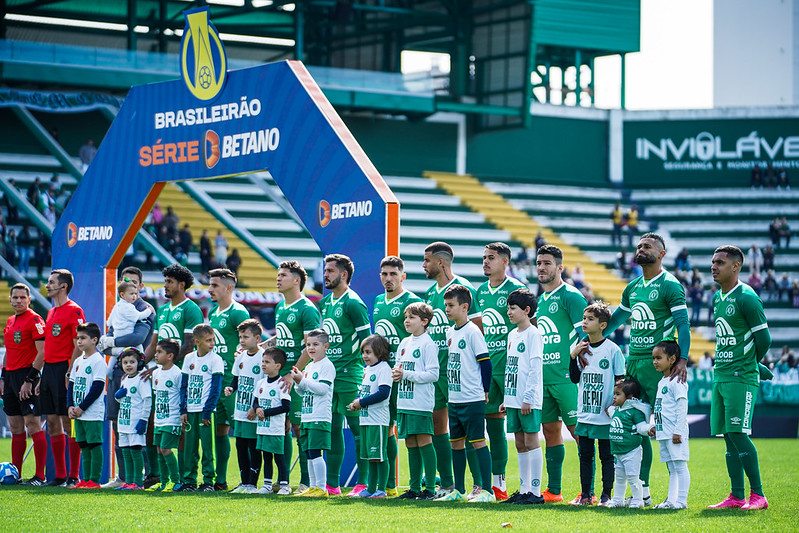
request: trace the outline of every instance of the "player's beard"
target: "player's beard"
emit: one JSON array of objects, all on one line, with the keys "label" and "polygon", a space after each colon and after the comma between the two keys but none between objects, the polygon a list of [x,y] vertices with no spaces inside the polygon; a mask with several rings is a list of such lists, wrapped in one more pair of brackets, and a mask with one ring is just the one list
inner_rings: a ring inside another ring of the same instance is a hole
[{"label": "player's beard", "polygon": [[557,274],[553,274],[547,278],[542,278],[540,274],[538,277],[538,282],[543,285],[547,285],[552,283],[553,282],[557,279]]},{"label": "player's beard", "polygon": [[439,272],[438,270],[434,270],[433,268],[429,268],[428,270],[425,270],[425,275],[427,279],[434,279],[438,276]]},{"label": "player's beard", "polygon": [[655,256],[647,254],[637,253],[634,257],[634,262],[637,264],[642,266],[646,264],[654,264],[657,260]]},{"label": "player's beard", "polygon": [[341,277],[340,276],[330,281],[325,280],[325,288],[329,290],[335,290],[339,285],[341,281]]}]

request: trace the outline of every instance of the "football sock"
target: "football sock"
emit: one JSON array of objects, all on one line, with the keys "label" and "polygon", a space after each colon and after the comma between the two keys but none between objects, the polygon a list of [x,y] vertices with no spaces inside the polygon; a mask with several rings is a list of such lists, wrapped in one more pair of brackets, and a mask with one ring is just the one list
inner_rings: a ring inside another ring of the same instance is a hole
[{"label": "football sock", "polygon": [[492,463],[492,472],[494,476],[502,476],[501,480],[493,479],[494,485],[505,491],[505,487],[497,483],[498,481],[504,485],[504,477],[506,473],[506,467],[508,459],[508,454],[507,437],[505,429],[505,418],[486,418],[486,425],[489,440]]},{"label": "football sock", "polygon": [[[374,464],[378,465],[377,466],[376,471],[376,476],[377,480],[376,485],[376,489],[380,491],[385,491],[386,489],[388,477],[389,467],[388,461],[382,461]],[[371,474],[370,477],[371,480]]]},{"label": "football sock", "polygon": [[[649,487],[650,474],[653,458],[653,453],[651,441],[650,437],[644,437],[642,440],[642,454],[640,478],[644,487]],[[644,495],[648,497],[648,491],[644,491]]]},{"label": "football sock", "polygon": [[465,449],[451,450],[452,462],[452,467],[455,483],[455,488],[462,493],[466,493],[465,486],[466,454]]},{"label": "football sock", "polygon": [[759,467],[757,451],[754,444],[748,435],[741,433],[729,433],[738,452],[741,463],[746,476],[749,480],[751,491],[759,495],[763,496],[763,490]]},{"label": "football sock", "polygon": [[[433,444],[437,459],[437,468],[441,481],[441,488],[448,488],[454,484],[453,473],[453,459],[451,446],[448,433],[433,436]],[[427,477],[430,473],[425,470],[425,474]],[[428,486],[428,490],[433,490],[433,487]]]},{"label": "football sock", "polygon": [[543,455],[542,450],[540,447],[528,452],[531,454],[530,463],[530,476],[533,494],[537,496],[541,496],[541,481],[543,466]]},{"label": "football sock", "polygon": [[31,436],[33,443],[36,471],[36,476],[43,480],[45,479],[45,474],[47,451],[47,445],[45,433],[44,431],[39,431]]},{"label": "football sock", "polygon": [[437,461],[436,450],[432,443],[418,448],[421,455],[422,462],[424,466],[426,489],[431,492],[435,492],[436,467]]},{"label": "football sock", "polygon": [[733,496],[739,499],[745,499],[744,470],[739,453],[731,436],[733,434],[725,434],[724,437],[726,445],[726,456],[725,456],[728,473],[731,481],[731,492]]},{"label": "football sock", "polygon": [[228,464],[231,452],[231,447],[229,435],[215,435],[215,448],[216,482],[219,484],[225,484],[227,479],[227,472]]},{"label": "football sock", "polygon": [[481,475],[481,470],[480,463],[474,448],[471,443],[467,441],[465,446],[467,463],[473,479],[473,484],[476,486],[482,486],[483,482]]},{"label": "football sock", "polygon": [[27,445],[25,432],[21,433],[15,434],[12,435],[12,444],[11,448],[12,452],[12,464],[17,468],[20,478],[22,478],[22,464]]},{"label": "football sock", "polygon": [[408,463],[410,478],[410,490],[417,493],[421,491],[422,455],[419,447],[407,447],[408,455]]},{"label": "football sock", "polygon": [[393,427],[390,427],[387,445],[387,453],[388,471],[387,488],[396,488],[397,479],[396,478],[396,472],[398,448],[397,438]]},{"label": "football sock", "polygon": [[492,487],[492,483],[491,464],[492,464],[490,451],[487,446],[475,449],[475,454],[477,457],[481,475],[483,489],[493,494]]},{"label": "football sock", "polygon": [[529,451],[525,452],[517,452],[517,456],[520,481],[520,488],[519,490],[520,494],[525,494],[532,491],[531,468],[531,459],[532,452]]},{"label": "football sock", "polygon": [[378,465],[381,463],[374,461],[368,461],[368,475],[367,492],[373,494],[377,490],[378,480]]},{"label": "football sock", "polygon": [[63,479],[67,478],[66,459],[66,454],[67,438],[65,434],[61,434],[59,435],[51,436],[50,439],[55,466],[55,474],[56,478]]},{"label": "football sock", "polygon": [[[80,478],[80,471],[81,449],[74,438],[70,437],[67,440],[67,450],[69,454],[69,458],[70,462],[69,467],[69,478]],[[83,473],[88,476],[88,471]]]},{"label": "football sock", "polygon": [[120,469],[120,474],[123,474],[122,469],[125,468],[124,475],[124,479],[133,481],[133,467],[132,454],[133,450],[129,447],[125,447],[120,449],[123,460],[118,466]]},{"label": "football sock", "polygon": [[357,484],[366,484],[369,470],[369,461],[360,457],[360,420],[359,416],[347,417],[347,424],[353,436],[355,453],[357,460],[358,471]]},{"label": "football sock", "polygon": [[562,469],[565,456],[565,446],[562,444],[546,448],[546,460],[548,480],[548,488],[551,493],[556,495],[561,493],[562,485]]},{"label": "football sock", "polygon": [[143,457],[141,447],[134,447],[131,451],[131,460],[126,459],[124,464],[132,463],[132,477],[127,477],[128,482],[132,482],[138,486],[143,486]]},{"label": "football sock", "polygon": [[340,472],[343,461],[345,448],[343,432],[343,416],[338,413],[333,413],[332,417],[331,432],[331,448],[327,454],[327,469],[326,476],[327,484],[333,487],[338,487],[340,484]]}]

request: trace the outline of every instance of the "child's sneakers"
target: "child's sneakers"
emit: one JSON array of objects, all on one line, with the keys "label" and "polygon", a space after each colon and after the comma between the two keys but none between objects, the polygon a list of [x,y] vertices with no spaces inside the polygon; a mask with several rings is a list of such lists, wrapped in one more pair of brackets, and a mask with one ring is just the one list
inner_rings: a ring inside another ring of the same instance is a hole
[{"label": "child's sneakers", "polygon": [[[366,490],[367,486],[364,484],[356,484],[348,495],[348,496],[353,497],[361,497],[360,493]],[[339,493],[340,495],[340,491],[339,489]]]},{"label": "child's sneakers", "polygon": [[468,501],[465,495],[456,489],[453,489],[442,496],[435,499],[434,501],[443,502],[451,502],[464,503]]},{"label": "child's sneakers", "polygon": [[502,489],[502,488],[496,486],[492,486],[493,493],[495,497],[496,501],[504,501],[508,499],[508,495],[507,491]]},{"label": "child's sneakers", "polygon": [[281,483],[280,488],[277,493],[279,495],[289,495],[293,492],[292,491],[291,487],[287,484],[285,484]]},{"label": "child's sneakers", "polygon": [[428,490],[425,489],[419,493],[416,499],[419,500],[434,500],[436,499],[436,495],[432,492]]},{"label": "child's sneakers", "polygon": [[469,503],[496,503],[496,498],[494,494],[490,491],[485,490],[481,489],[479,493],[469,500]]},{"label": "child's sneakers", "polygon": [[118,477],[113,479],[102,485],[102,489],[116,489],[121,487],[127,484],[126,482],[122,480]]},{"label": "child's sneakers", "polygon": [[398,495],[398,491],[396,487],[391,487],[393,488],[387,488],[386,491],[386,497],[390,498],[397,497]]},{"label": "child's sneakers", "polygon": [[759,510],[768,508],[768,503],[767,499],[763,496],[752,492],[750,495],[749,501],[740,508],[743,510]]},{"label": "child's sneakers", "polygon": [[203,483],[198,487],[197,491],[200,492],[215,492],[215,485],[212,485],[207,483]]},{"label": "child's sneakers", "polygon": [[719,509],[740,508],[744,507],[748,502],[744,499],[735,497],[731,492],[726,499],[716,504],[708,506],[709,509]]},{"label": "child's sneakers", "polygon": [[173,491],[175,486],[178,486],[171,482],[162,483],[153,485],[148,488],[144,488],[145,491],[150,492],[169,492]]},{"label": "child's sneakers", "polygon": [[415,500],[419,497],[420,493],[410,490],[408,490],[398,497],[398,499],[405,500]]},{"label": "child's sneakers", "polygon": [[309,486],[302,483],[300,483],[297,488],[295,492],[295,494],[298,494],[308,490]]},{"label": "child's sneakers", "polygon": [[[583,497],[582,493],[578,493],[578,495],[569,503],[574,506],[589,505],[593,505],[597,503],[597,499],[595,495],[593,495],[589,498],[585,498]],[[590,501],[587,504],[585,501],[587,499]]]},{"label": "child's sneakers", "polygon": [[554,494],[547,488],[541,493],[546,503],[555,503],[562,502],[563,498],[562,494]]},{"label": "child's sneakers", "polygon": [[371,499],[383,499],[387,497],[387,495],[386,491],[378,490],[377,490],[368,497]]},{"label": "child's sneakers", "polygon": [[[651,496],[643,496],[640,507],[650,507],[652,502],[651,501]],[[632,496],[628,496],[626,499],[627,506],[629,507],[633,507],[632,502]]]},{"label": "child's sneakers", "polygon": [[327,490],[317,487],[311,487],[301,495],[307,497],[316,497],[325,498],[329,497],[329,493]]},{"label": "child's sneakers", "polygon": [[[328,495],[331,496],[338,496],[342,495],[340,487],[333,487],[329,485],[326,485],[325,489]],[[357,486],[357,484],[355,488],[359,487]],[[354,488],[353,491],[354,493]]]},{"label": "child's sneakers", "polygon": [[467,496],[467,500],[470,501],[477,497],[479,494],[483,492],[483,490],[481,486],[475,485],[473,489],[469,495]]},{"label": "child's sneakers", "polygon": [[661,510],[671,510],[678,509],[678,507],[673,503],[667,499],[661,503],[654,506],[654,509]]},{"label": "child's sneakers", "polygon": [[622,508],[627,507],[627,501],[622,499],[613,498],[608,502],[607,507],[612,508]]},{"label": "child's sneakers", "polygon": [[545,503],[543,496],[537,496],[531,492],[523,494],[516,500],[515,504],[528,505],[537,505]]},{"label": "child's sneakers", "polygon": [[127,483],[117,489],[117,490],[132,491],[143,490],[143,487],[137,484],[133,483]]},{"label": "child's sneakers", "polygon": [[85,488],[87,481],[83,480],[79,481],[77,481],[77,482],[70,485],[67,485],[67,488],[74,489],[81,489]]},{"label": "child's sneakers", "polygon": [[[90,490],[101,489],[101,485],[98,483],[94,481],[90,480],[83,482],[83,486],[79,487],[82,489],[88,489]],[[78,488],[77,486],[76,484],[76,488]]]},{"label": "child's sneakers", "polygon": [[607,494],[602,494],[600,500],[598,504],[598,506],[603,507],[608,507],[611,500],[611,496]]}]

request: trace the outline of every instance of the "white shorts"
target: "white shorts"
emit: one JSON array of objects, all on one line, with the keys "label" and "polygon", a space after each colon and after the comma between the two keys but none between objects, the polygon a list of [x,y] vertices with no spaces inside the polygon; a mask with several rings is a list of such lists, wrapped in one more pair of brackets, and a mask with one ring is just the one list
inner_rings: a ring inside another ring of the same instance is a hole
[{"label": "white shorts", "polygon": [[642,447],[640,446],[635,449],[624,454],[614,456],[614,460],[616,468],[616,476],[622,473],[628,477],[639,477],[640,473],[642,456]]},{"label": "white shorts", "polygon": [[136,433],[119,433],[119,447],[146,446],[146,435],[140,435]]},{"label": "white shorts", "polygon": [[683,437],[681,444],[674,444],[670,439],[658,441],[660,445],[660,462],[677,461],[689,461],[689,449],[687,437]]}]

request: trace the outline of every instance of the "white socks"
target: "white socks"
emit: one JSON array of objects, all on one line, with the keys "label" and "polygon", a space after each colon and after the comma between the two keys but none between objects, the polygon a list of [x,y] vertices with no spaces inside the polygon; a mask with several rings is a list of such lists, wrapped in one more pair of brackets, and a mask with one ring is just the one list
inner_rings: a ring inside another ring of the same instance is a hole
[{"label": "white socks", "polygon": [[322,489],[326,489],[326,465],[324,457],[322,456],[308,461],[309,476],[313,480],[315,477],[315,482],[311,481],[312,486],[316,486]]},{"label": "white socks", "polygon": [[532,478],[531,474],[532,458],[532,451],[526,452],[518,452],[517,454],[519,467],[520,483],[520,494],[524,494],[532,492]]},{"label": "white socks", "polygon": [[492,483],[494,487],[498,487],[499,488],[503,491],[507,491],[505,475],[493,475],[492,478],[493,482]]},{"label": "white socks", "polygon": [[543,455],[542,450],[540,447],[529,452],[531,462],[530,467],[532,491],[535,496],[541,496],[541,481],[543,465]]},{"label": "white socks", "polygon": [[633,508],[639,507],[643,507],[643,496],[644,498],[642,482],[637,476],[629,476],[627,480],[630,486],[632,495],[632,499],[630,502],[630,507]]},{"label": "white socks", "polygon": [[669,493],[668,500],[680,506],[687,506],[687,498],[690,485],[690,473],[687,466],[687,461],[671,461],[667,462],[670,475],[669,482]]}]

